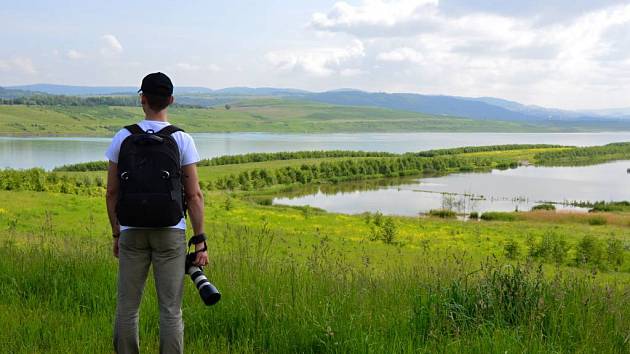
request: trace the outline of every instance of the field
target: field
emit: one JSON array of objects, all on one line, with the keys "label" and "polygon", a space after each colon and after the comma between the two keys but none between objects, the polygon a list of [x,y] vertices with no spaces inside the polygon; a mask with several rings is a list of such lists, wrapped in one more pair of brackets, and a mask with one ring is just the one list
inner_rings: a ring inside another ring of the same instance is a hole
[{"label": "field", "polygon": [[[621,353],[630,351],[630,261],[628,257],[630,212],[608,212],[577,216],[544,211],[521,213],[511,218],[496,216],[493,221],[461,221],[427,217],[390,217],[377,214],[351,215],[334,214],[307,207],[297,208],[267,205],[259,202],[277,190],[303,185],[296,182],[260,187],[253,183],[238,184],[250,189],[225,190],[215,181],[255,170],[274,171],[308,165],[347,166],[345,157],[328,157],[207,166],[200,168],[206,196],[206,219],[211,261],[206,273],[224,294],[220,304],[205,308],[188,279],[184,307],[186,352],[250,352],[372,352],[565,353],[582,352]],[[57,353],[110,352],[115,301],[117,261],[111,254],[111,243],[106,218],[102,187],[96,181],[103,171],[50,173],[29,172],[38,178],[3,185],[0,192],[0,305],[0,349],[13,353],[53,352]],[[500,164],[518,160],[536,161],[536,154],[571,150],[564,147],[542,147],[416,158],[425,161],[463,161],[462,169],[470,162]],[[158,351],[157,304],[150,275],[141,310],[140,335],[143,352]],[[388,166],[399,157],[363,157],[351,161],[374,160]],[[5,179],[17,176],[12,171]]]},{"label": "field", "polygon": [[[170,121],[189,132],[255,132],[300,133],[373,132],[407,132],[411,131],[464,132],[523,132],[566,131],[566,127],[540,126],[514,122],[481,120],[444,116],[439,116],[377,108],[340,106],[310,102],[276,99],[265,99],[261,98],[232,103],[229,110],[222,106],[206,108],[196,108],[174,107],[170,109]],[[143,115],[141,108],[137,107],[107,106],[48,106],[0,105],[0,135],[25,136],[111,136],[123,126],[137,122]]]}]

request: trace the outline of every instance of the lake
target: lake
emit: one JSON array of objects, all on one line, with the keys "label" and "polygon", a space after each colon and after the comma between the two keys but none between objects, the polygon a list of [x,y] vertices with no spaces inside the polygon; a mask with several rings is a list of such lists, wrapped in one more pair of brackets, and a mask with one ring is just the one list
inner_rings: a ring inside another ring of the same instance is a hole
[{"label": "lake", "polygon": [[[200,154],[202,158],[256,152],[267,152],[313,150],[356,150],[393,152],[398,153],[450,147],[508,144],[522,144],[539,143],[583,146],[602,145],[613,142],[630,141],[630,132],[611,132],[607,133],[367,133],[339,134],[284,134],[262,133],[213,133],[193,134]],[[40,167],[48,169],[65,164],[99,160],[104,160],[104,153],[111,138],[75,137],[44,137],[26,138],[0,137],[0,168],[23,168]]]},{"label": "lake", "polygon": [[[292,205],[297,206],[308,205],[333,212],[354,214],[379,211],[385,214],[406,215],[411,216],[447,206],[459,212],[466,213],[470,212],[527,210],[543,201],[562,203],[577,201],[613,201],[630,200],[630,176],[626,171],[630,166],[630,161],[616,161],[599,165],[575,167],[545,167],[525,166],[507,170],[496,170],[486,173],[460,173],[440,177],[422,178],[392,186],[377,186],[365,189],[358,188],[349,191],[341,185],[337,188],[342,190],[317,191],[306,195],[294,197],[278,197],[273,200],[274,204]],[[587,210],[567,205],[557,204],[555,208],[582,211]]]}]

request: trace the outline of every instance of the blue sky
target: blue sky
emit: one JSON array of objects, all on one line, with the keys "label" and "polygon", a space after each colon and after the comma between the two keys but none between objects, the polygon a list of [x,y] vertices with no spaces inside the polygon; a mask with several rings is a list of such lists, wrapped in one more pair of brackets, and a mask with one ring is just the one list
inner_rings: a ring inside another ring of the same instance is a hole
[{"label": "blue sky", "polygon": [[169,73],[176,85],[218,88],[230,86],[266,86],[299,88],[317,91],[349,87],[373,91],[501,97],[531,104],[573,109],[621,107],[630,107],[630,5],[625,1],[598,0],[515,1],[509,0],[364,0],[342,1],[312,0],[290,1],[168,1],[25,1],[4,3],[1,10],[0,85],[28,84],[41,82],[80,85],[137,85],[144,74],[157,70]]}]

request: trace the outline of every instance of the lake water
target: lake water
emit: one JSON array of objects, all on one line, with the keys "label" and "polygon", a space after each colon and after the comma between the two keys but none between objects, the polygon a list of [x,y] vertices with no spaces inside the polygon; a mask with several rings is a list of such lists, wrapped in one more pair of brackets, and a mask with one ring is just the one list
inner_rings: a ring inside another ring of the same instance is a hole
[{"label": "lake water", "polygon": [[[442,148],[485,145],[525,143],[539,143],[584,146],[601,145],[612,142],[630,141],[630,132],[609,133],[387,133],[319,134],[228,133],[215,133],[193,134],[200,154],[204,158],[253,152],[267,152],[313,150],[329,150],[333,149],[348,150],[383,151],[397,153]],[[110,138],[61,137],[21,138],[0,137],[0,168],[19,168],[42,167],[47,169],[65,164],[99,160],[104,160],[104,152],[110,142]]]},{"label": "lake water", "polygon": [[[488,173],[465,173],[429,178],[422,178],[395,186],[375,187],[371,190],[339,191],[318,191],[304,196],[275,198],[272,203],[287,205],[308,205],[334,212],[355,214],[368,211],[373,212],[379,211],[385,214],[406,215],[412,216],[448,206],[459,212],[465,213],[469,212],[529,210],[533,206],[543,201],[550,201],[559,203],[577,201],[611,201],[630,200],[630,175],[626,171],[630,166],[630,161],[618,161],[599,165],[576,167],[538,167],[530,166],[507,170],[494,170]],[[557,204],[556,209],[586,210],[568,205]],[[455,193],[446,195],[442,192]]]}]

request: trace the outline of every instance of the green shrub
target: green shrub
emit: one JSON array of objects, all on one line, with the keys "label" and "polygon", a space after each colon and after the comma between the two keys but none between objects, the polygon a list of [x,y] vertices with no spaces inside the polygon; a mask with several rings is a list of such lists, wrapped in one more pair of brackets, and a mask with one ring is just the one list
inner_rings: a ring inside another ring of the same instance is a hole
[{"label": "green shrub", "polygon": [[271,198],[260,198],[262,199],[258,199],[257,202],[260,205],[269,206],[273,205],[273,199]]},{"label": "green shrub", "polygon": [[109,161],[90,161],[92,162],[87,162],[74,164],[64,165],[54,168],[53,171],[78,171],[82,172],[89,171],[107,171],[109,163]]},{"label": "green shrub", "polygon": [[607,241],[607,247],[606,251],[607,259],[608,263],[616,269],[623,264],[624,260],[624,246],[622,241],[618,239],[614,238],[609,238]]},{"label": "green shrub", "polygon": [[441,209],[431,209],[428,214],[429,216],[442,218],[446,219],[450,219],[458,217],[457,216],[456,212],[451,210]]},{"label": "green shrub", "polygon": [[389,217],[387,217],[384,222],[382,229],[382,236],[381,234],[382,239],[386,244],[390,244],[394,243],[396,237],[397,231],[397,227],[395,223],[393,218]]},{"label": "green shrub", "polygon": [[531,208],[531,211],[543,210],[548,211],[555,211],[556,209],[556,208],[553,204],[545,203],[543,204],[535,205],[535,206]]},{"label": "green shrub", "polygon": [[383,223],[383,214],[379,211],[375,212],[372,219],[374,224],[375,225],[380,227]]},{"label": "green shrub", "polygon": [[602,216],[595,216],[590,218],[589,217],[588,222],[589,224],[595,226],[603,225],[607,224],[607,219]]},{"label": "green shrub", "polygon": [[577,244],[576,251],[575,261],[576,265],[588,265],[600,266],[604,255],[603,247],[599,241],[592,236],[587,235]]},{"label": "green shrub", "polygon": [[474,220],[478,220],[479,218],[479,213],[475,211],[474,211],[470,213],[469,218],[469,219]]},{"label": "green shrub", "polygon": [[561,264],[565,261],[569,248],[569,247],[565,239],[559,236],[555,231],[552,230],[545,233],[538,243],[534,237],[530,236],[528,237],[527,241],[529,249],[528,256],[532,258],[539,259],[549,262],[553,262],[557,264]]},{"label": "green shrub", "polygon": [[594,203],[590,212],[625,212],[630,211],[630,202],[628,201],[610,202],[601,201]]},{"label": "green shrub", "polygon": [[229,196],[228,195],[224,201],[224,209],[227,211],[229,211],[233,209],[234,205],[232,198]]},{"label": "green shrub", "polygon": [[486,212],[481,215],[480,219],[487,221],[513,221],[517,220],[517,216],[513,213],[505,212]]},{"label": "green shrub", "polygon": [[505,255],[507,259],[514,260],[520,257],[520,244],[513,239],[509,239],[506,243],[504,247]]}]

